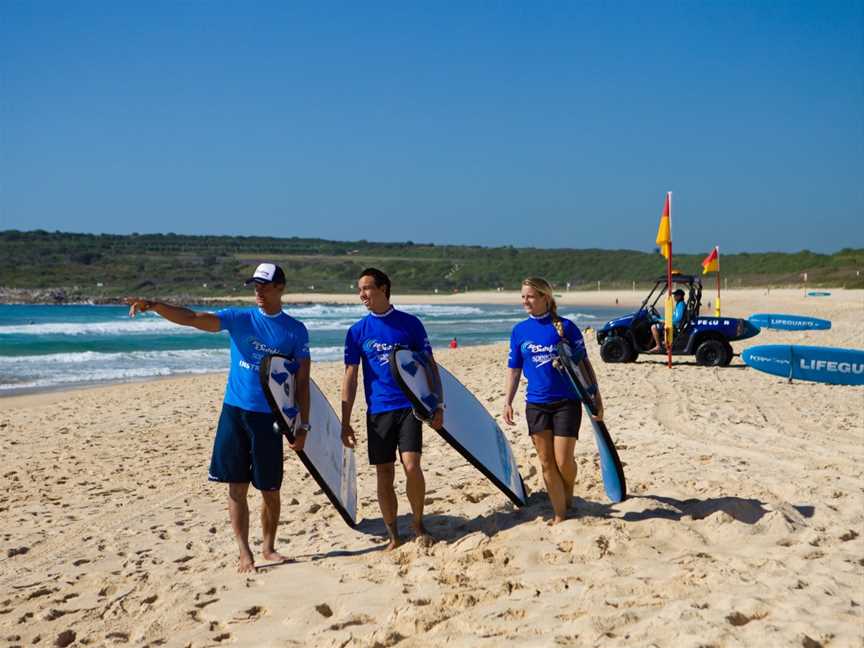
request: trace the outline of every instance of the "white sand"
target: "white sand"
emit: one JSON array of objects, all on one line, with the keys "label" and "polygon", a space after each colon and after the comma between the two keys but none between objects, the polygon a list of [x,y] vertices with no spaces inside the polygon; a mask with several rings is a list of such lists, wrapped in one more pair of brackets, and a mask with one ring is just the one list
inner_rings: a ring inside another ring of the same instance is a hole
[{"label": "white sand", "polygon": [[[522,416],[517,428],[506,428],[531,495],[528,507],[518,510],[431,431],[426,432],[427,515],[430,528],[442,540],[427,550],[410,543],[390,554],[383,553],[372,469],[366,465],[362,407],[357,409],[362,525],[356,532],[346,526],[288,450],[279,547],[298,561],[243,577],[235,574],[236,548],[227,523],[225,486],[207,483],[206,472],[224,384],[224,374],[0,399],[0,538],[0,645],[17,645],[324,646],[683,646],[864,646],[864,389],[807,383],[791,383],[745,368],[737,357],[729,369],[707,369],[683,362],[669,372],[658,357],[627,365],[604,365],[590,342],[606,403],[607,421],[625,464],[631,498],[611,507],[601,488],[596,450],[587,425],[578,444],[577,516],[554,528]],[[864,292],[837,291],[828,299],[802,298],[802,291],[732,292],[723,300],[726,313],[787,312],[829,317],[835,326],[828,332],[785,333],[768,331],[735,349],[757,343],[788,342],[864,348]],[[497,417],[503,404],[505,344],[440,351],[437,356]],[[312,375],[334,404],[338,404],[339,364],[316,364]],[[398,475],[402,529],[409,529],[403,476]],[[608,304],[611,292],[590,302],[581,292],[569,303]],[[260,543],[260,525],[253,515],[252,537]],[[470,292],[458,300],[483,302]]]}]

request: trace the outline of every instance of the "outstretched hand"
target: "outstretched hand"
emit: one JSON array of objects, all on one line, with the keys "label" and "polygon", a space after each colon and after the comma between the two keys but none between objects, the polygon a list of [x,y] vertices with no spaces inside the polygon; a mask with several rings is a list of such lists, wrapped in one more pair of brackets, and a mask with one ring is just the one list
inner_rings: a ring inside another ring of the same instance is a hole
[{"label": "outstretched hand", "polygon": [[145,312],[149,310],[153,307],[154,303],[150,300],[134,298],[127,298],[123,301],[130,306],[129,315],[132,319],[136,316],[138,312]]}]

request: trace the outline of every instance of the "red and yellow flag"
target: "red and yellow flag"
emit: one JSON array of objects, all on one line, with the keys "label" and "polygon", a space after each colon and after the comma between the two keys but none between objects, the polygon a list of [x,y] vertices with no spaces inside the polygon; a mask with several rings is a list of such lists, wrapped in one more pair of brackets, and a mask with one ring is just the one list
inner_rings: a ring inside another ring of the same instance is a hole
[{"label": "red and yellow flag", "polygon": [[660,254],[664,256],[667,260],[670,258],[671,248],[671,194],[667,192],[665,204],[659,225],[656,239],[656,243],[660,250]]},{"label": "red and yellow flag", "polygon": [[702,261],[703,270],[703,274],[706,274],[710,272],[719,272],[719,246],[715,246],[711,253]]}]

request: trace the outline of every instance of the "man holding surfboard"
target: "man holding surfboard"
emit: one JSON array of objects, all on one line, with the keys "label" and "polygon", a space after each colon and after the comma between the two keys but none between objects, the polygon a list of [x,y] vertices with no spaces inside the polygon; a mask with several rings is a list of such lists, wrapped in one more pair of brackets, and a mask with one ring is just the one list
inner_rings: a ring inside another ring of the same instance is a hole
[{"label": "man holding surfboard", "polygon": [[[355,447],[356,435],[350,423],[358,382],[359,367],[362,362],[365,398],[367,403],[367,438],[369,462],[376,467],[378,501],[389,537],[388,551],[402,544],[397,527],[398,504],[394,486],[397,449],[406,477],[408,498],[413,514],[412,527],[418,542],[428,546],[432,540],[423,524],[423,510],[425,495],[425,481],[421,466],[422,440],[422,424],[414,416],[411,404],[393,378],[389,366],[391,350],[398,344],[424,354],[428,357],[438,384],[440,380],[425,329],[417,317],[395,309],[390,303],[390,278],[376,267],[363,270],[358,280],[358,294],[369,313],[350,328],[346,336],[345,349],[345,371],[342,387],[342,442],[347,447]],[[429,424],[435,429],[440,429],[443,423],[443,401]]]},{"label": "man holding surfboard", "polygon": [[229,331],[231,343],[231,363],[223,405],[217,429],[209,472],[210,481],[228,483],[230,522],[239,547],[238,573],[253,571],[255,564],[249,542],[249,511],[247,497],[250,483],[262,493],[262,555],[266,562],[277,563],[288,560],[274,547],[280,512],[280,491],[283,473],[282,435],[273,430],[274,418],[259,381],[259,364],[266,355],[276,353],[291,357],[300,364],[295,378],[296,398],[302,423],[295,430],[295,442],[288,445],[295,451],[302,450],[309,430],[309,390],[310,362],[308,332],[303,324],[282,311],[281,300],[285,285],[285,276],[281,266],[262,262],[245,284],[254,284],[257,308],[225,308],[215,313],[201,312],[152,300],[127,298],[132,318],[139,312],[152,311],[171,322],[209,332]]}]

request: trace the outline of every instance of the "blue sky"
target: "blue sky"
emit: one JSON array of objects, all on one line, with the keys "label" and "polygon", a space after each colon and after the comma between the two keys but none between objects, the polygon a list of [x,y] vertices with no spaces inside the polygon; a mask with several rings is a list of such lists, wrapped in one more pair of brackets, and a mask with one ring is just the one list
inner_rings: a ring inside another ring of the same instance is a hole
[{"label": "blue sky", "polygon": [[652,249],[665,191],[673,191],[673,244],[680,251],[701,252],[719,243],[722,251],[830,251],[864,244],[864,2],[468,2],[464,3],[194,2],[0,2],[0,228],[122,233],[157,232],[235,234],[550,247]]}]

